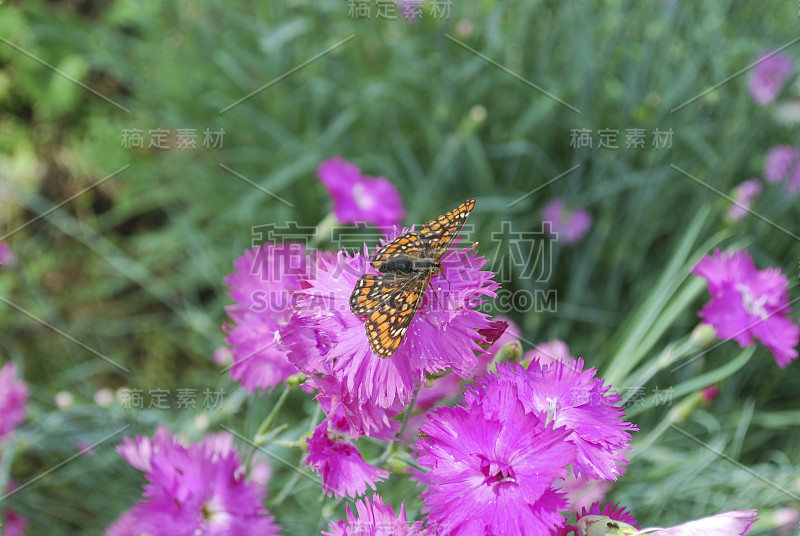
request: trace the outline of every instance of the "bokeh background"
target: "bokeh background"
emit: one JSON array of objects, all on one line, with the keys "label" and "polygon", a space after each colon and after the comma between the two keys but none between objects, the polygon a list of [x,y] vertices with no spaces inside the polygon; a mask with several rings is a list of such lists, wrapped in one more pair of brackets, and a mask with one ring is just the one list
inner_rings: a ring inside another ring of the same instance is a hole
[{"label": "bokeh background", "polygon": [[[715,86],[798,36],[800,21],[795,2],[719,1],[508,2],[451,0],[448,15],[432,16],[433,2],[424,3],[422,20],[375,19],[378,5],[372,1],[370,18],[356,16],[347,0],[294,0],[283,2],[4,1],[0,9],[0,228],[17,261],[0,272],[0,363],[15,361],[31,390],[27,420],[0,462],[0,482],[25,483],[127,424],[131,427],[3,501],[29,519],[29,534],[98,534],[140,496],[141,476],[113,451],[124,435],[149,435],[162,423],[193,438],[224,424],[250,438],[278,395],[246,396],[211,357],[224,343],[225,275],[252,240],[253,226],[289,222],[315,227],[331,210],[331,200],[315,174],[319,163],[337,154],[396,184],[411,222],[424,222],[473,195],[479,200],[471,218],[482,253],[495,260],[505,254],[496,236],[505,220],[513,230],[540,232],[542,207],[555,196],[587,209],[595,220],[589,233],[577,244],[554,244],[551,277],[544,282],[513,278],[503,288],[557,290],[556,311],[501,310],[521,327],[524,346],[558,337],[624,391],[637,360],[654,360],[670,342],[691,333],[706,295],[687,270],[714,247],[748,247],[759,267],[776,266],[790,278],[790,299],[797,296],[798,246],[796,239],[757,217],[726,221],[727,196],[739,182],[763,175],[766,153],[773,145],[798,143],[796,109],[800,93],[793,74],[778,103],[758,105],[748,92],[748,71]],[[664,526],[735,508],[758,507],[763,518],[781,508],[798,508],[800,440],[797,364],[781,370],[761,346],[737,371],[719,375],[720,393],[713,404],[686,414],[684,426],[714,449],[709,450],[671,429],[661,430],[640,452],[611,494],[647,524]],[[294,472],[276,464],[267,505],[287,534],[313,534],[344,513],[344,501],[328,500],[313,483],[301,479],[288,497],[279,494]],[[641,440],[659,428],[698,376],[732,361],[741,351],[733,342],[718,346],[689,367],[658,372],[645,387],[649,399],[655,388],[676,390],[672,404],[649,404],[633,412]],[[98,404],[96,393],[106,388],[224,390],[224,409],[125,410],[118,401]],[[798,199],[767,183],[752,208],[791,233],[800,229]],[[297,391],[279,418],[304,433],[313,425],[314,401]],[[378,488],[396,505],[406,497],[411,518],[418,513],[413,486],[396,476]],[[575,148],[570,139],[577,128],[593,131],[594,148]],[[625,149],[625,130],[645,129],[646,147]],[[178,149],[177,129],[197,129],[196,149]],[[169,129],[166,151],[148,147],[150,129]],[[618,130],[617,149],[597,148],[599,129]],[[223,147],[203,147],[204,130],[224,130]],[[654,130],[673,131],[670,148],[652,147]],[[49,328],[44,322],[128,369],[127,373]],[[141,129],[145,148],[125,147],[125,135]],[[297,464],[302,452],[274,445],[275,452]],[[739,468],[713,450],[740,462],[790,495]],[[669,303],[674,314],[650,331]],[[797,59],[799,44],[783,52]],[[773,534],[761,524],[754,533]]]}]

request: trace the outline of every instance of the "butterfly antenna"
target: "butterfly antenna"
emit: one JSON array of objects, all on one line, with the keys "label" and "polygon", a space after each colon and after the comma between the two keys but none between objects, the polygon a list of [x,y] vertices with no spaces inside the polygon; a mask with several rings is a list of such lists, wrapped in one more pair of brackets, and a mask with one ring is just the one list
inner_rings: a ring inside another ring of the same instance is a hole
[{"label": "butterfly antenna", "polygon": [[471,250],[476,248],[479,244],[480,243],[476,242],[474,244],[461,250],[453,249],[449,250],[446,255],[443,256],[443,258],[446,258],[458,252],[467,252]]}]

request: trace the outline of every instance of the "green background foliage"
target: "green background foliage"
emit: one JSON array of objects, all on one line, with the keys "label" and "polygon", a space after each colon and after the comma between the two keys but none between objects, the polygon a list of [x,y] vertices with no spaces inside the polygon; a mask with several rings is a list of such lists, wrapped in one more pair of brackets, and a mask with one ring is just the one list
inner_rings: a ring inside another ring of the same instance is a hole
[{"label": "green background foliage", "polygon": [[[729,203],[672,165],[728,195],[737,183],[762,174],[765,153],[772,145],[796,142],[797,126],[775,121],[775,106],[759,107],[749,96],[745,72],[673,113],[674,109],[750,64],[760,52],[787,44],[798,32],[797,7],[791,2],[661,2],[452,1],[450,18],[433,19],[427,2],[422,21],[353,19],[346,0],[294,0],[287,2],[143,2],[136,0],[48,2],[33,0],[0,5],[0,220],[7,231],[43,216],[7,238],[18,260],[16,269],[0,272],[0,296],[131,370],[127,374],[9,305],[0,306],[0,362],[17,361],[31,390],[28,420],[2,455],[0,481],[26,482],[75,454],[78,441],[97,442],[126,424],[130,428],[9,498],[7,505],[29,518],[31,534],[97,534],[139,497],[142,478],[112,450],[124,435],[151,435],[160,423],[193,439],[223,425],[251,438],[281,391],[248,397],[210,359],[224,341],[225,276],[252,239],[252,226],[290,221],[313,227],[330,212],[331,202],[315,175],[318,163],[337,154],[398,185],[411,223],[427,221],[471,195],[479,199],[470,220],[482,252],[494,261],[504,255],[496,237],[504,220],[516,231],[540,231],[542,206],[556,195],[588,209],[596,221],[589,235],[576,245],[555,244],[550,280],[539,284],[515,274],[504,289],[557,291],[557,312],[506,312],[522,328],[524,349],[558,336],[625,394],[643,377],[647,403],[630,407],[639,427],[631,466],[608,496],[627,505],[643,524],[664,526],[731,509],[759,508],[761,515],[799,502],[774,486],[800,494],[796,364],[781,371],[763,346],[750,353],[726,342],[679,370],[658,366],[666,350],[693,331],[707,294],[688,270],[714,247],[748,247],[759,267],[778,266],[790,279],[790,299],[797,295],[796,239],[753,216],[731,226],[723,217]],[[345,502],[325,499],[316,484],[275,463],[267,505],[288,534],[312,534],[343,515]],[[224,409],[124,410],[117,401],[107,409],[94,402],[95,391],[106,388],[225,390]],[[267,449],[292,463],[303,465],[298,442],[320,420],[310,396],[292,391],[276,422],[289,426]],[[124,129],[159,129],[197,128],[198,149],[162,151],[121,147]],[[800,229],[797,202],[776,185],[766,185],[753,209],[789,231]],[[572,129],[618,129],[620,149],[575,149],[569,145]],[[412,518],[420,511],[415,488],[404,477],[394,476],[378,488],[396,507],[405,498]],[[677,415],[677,403],[711,382],[720,385],[719,398]],[[624,149],[624,130],[646,129],[645,149]],[[579,110],[580,114],[473,53],[464,44]],[[223,149],[201,148],[204,129],[225,131]],[[654,129],[674,131],[671,148],[657,149],[650,144]],[[107,102],[27,55],[34,56],[115,102]],[[287,206],[221,167],[226,166],[294,205]],[[70,409],[56,409],[53,395],[62,390],[74,395]],[[65,204],[60,203],[125,166],[124,171]],[[284,74],[346,39],[339,47],[278,81]],[[652,404],[655,388],[672,393],[669,403]],[[715,449],[764,477],[767,484],[716,453]],[[708,449],[668,426],[671,422],[704,441]],[[223,113],[219,112],[267,83],[264,89]],[[366,444],[367,460],[383,447]],[[577,170],[543,186],[578,163]],[[783,98],[798,98],[793,85]]]}]

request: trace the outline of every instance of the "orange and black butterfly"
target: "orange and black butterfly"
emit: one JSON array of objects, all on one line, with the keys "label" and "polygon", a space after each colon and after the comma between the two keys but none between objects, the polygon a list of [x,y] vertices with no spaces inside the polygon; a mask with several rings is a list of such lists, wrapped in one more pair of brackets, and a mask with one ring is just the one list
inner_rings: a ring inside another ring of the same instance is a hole
[{"label": "orange and black butterfly", "polygon": [[418,230],[406,233],[380,248],[372,257],[371,264],[381,275],[365,274],[358,280],[350,297],[350,306],[353,313],[359,316],[366,316],[365,329],[372,351],[380,358],[389,358],[400,345],[428,287],[431,277],[440,274],[444,268],[440,262],[463,227],[475,204],[475,198],[470,198],[453,210],[431,221]]}]

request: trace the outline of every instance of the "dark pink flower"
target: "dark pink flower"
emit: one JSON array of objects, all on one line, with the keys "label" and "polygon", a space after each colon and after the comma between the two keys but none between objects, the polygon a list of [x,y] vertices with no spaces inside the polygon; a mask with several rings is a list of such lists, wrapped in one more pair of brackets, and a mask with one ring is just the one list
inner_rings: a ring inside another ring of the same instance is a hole
[{"label": "dark pink flower", "polygon": [[177,443],[165,426],[159,426],[152,438],[144,436],[136,436],[135,438],[125,437],[122,444],[117,446],[116,449],[120,456],[133,467],[145,473],[150,472],[152,468],[151,460],[155,452],[161,451],[172,448],[173,445]]},{"label": "dark pink flower", "polygon": [[735,203],[730,206],[727,213],[727,218],[732,221],[738,221],[744,218],[748,212],[753,201],[761,193],[762,186],[759,180],[754,178],[741,183],[734,189],[733,196]]},{"label": "dark pink flower", "polygon": [[754,344],[754,338],[759,339],[772,353],[781,369],[798,357],[796,347],[800,338],[800,328],[791,321],[791,310],[788,304],[788,279],[776,268],[757,270],[748,251],[721,252],[715,249],[714,256],[706,255],[691,272],[707,280],[711,299],[699,313],[704,322],[715,328],[718,338],[725,340],[733,339],[742,347]]},{"label": "dark pink flower", "polygon": [[305,465],[310,465],[312,469],[321,475],[324,490],[330,496],[340,497],[345,496],[356,497],[364,494],[368,485],[375,490],[375,482],[386,479],[389,475],[387,471],[374,467],[366,462],[357,448],[348,438],[346,430],[338,429],[335,422],[326,419],[314,430],[312,437],[307,439],[308,445],[308,456]]},{"label": "dark pink flower", "polygon": [[356,501],[356,515],[352,512],[350,505],[346,505],[346,521],[342,519],[337,522],[330,523],[330,532],[321,532],[326,536],[422,536],[428,533],[422,529],[421,521],[409,524],[406,517],[405,507],[403,503],[397,516],[390,504],[385,504],[379,495],[374,494],[372,500],[367,497],[362,501]]},{"label": "dark pink flower", "polygon": [[483,338],[486,344],[493,345],[508,330],[509,326],[514,323],[510,320],[499,320],[499,319],[489,323],[489,328],[478,330],[479,333]]},{"label": "dark pink flower", "polygon": [[135,508],[132,508],[122,513],[104,532],[104,536],[141,536],[145,529],[137,522]]},{"label": "dark pink flower", "polygon": [[16,263],[16,259],[14,253],[6,241],[0,240],[0,269],[5,268],[10,268],[14,267]]},{"label": "dark pink flower", "polygon": [[187,446],[182,445],[162,428],[152,440],[144,437],[126,438],[124,444],[117,447],[120,454],[134,467],[143,471],[148,482],[144,487],[143,500],[111,526],[121,534],[126,527],[155,536],[179,534],[191,534],[212,536],[261,534],[276,535],[280,531],[263,506],[265,491],[263,486],[250,481],[245,476],[247,471],[228,433],[208,436],[201,442]]},{"label": "dark pink flower", "polygon": [[793,70],[794,63],[790,56],[777,52],[768,52],[760,55],[750,74],[749,87],[751,95],[755,102],[761,105],[765,105],[774,101],[782,89]]},{"label": "dark pink flower", "polygon": [[[614,482],[622,471],[621,464],[628,463],[622,453],[630,448],[632,437],[628,431],[637,430],[636,426],[623,420],[624,414],[620,395],[609,392],[610,386],[604,385],[603,378],[595,378],[595,368],[583,371],[583,359],[578,359],[574,364],[558,362],[543,366],[535,359],[526,368],[518,364],[498,367],[499,383],[516,385],[522,403],[526,411],[534,413],[545,422],[553,423],[556,428],[569,430],[566,441],[575,445],[578,453],[572,462],[574,474]],[[467,401],[471,396],[468,391]]]},{"label": "dark pink flower", "polygon": [[579,520],[583,517],[591,515],[596,516],[605,516],[614,521],[622,522],[635,527],[637,524],[637,520],[633,517],[631,513],[627,511],[625,506],[620,507],[618,502],[616,503],[608,502],[601,511],[599,507],[599,501],[590,505],[589,509],[581,508],[581,512],[575,517]]},{"label": "dark pink flower", "polygon": [[421,388],[416,399],[415,406],[415,410],[424,411],[430,409],[444,400],[456,397],[460,395],[462,391],[462,379],[453,373],[445,373],[445,375],[435,379]]},{"label": "dark pink flower", "polygon": [[789,145],[779,145],[771,148],[766,154],[765,161],[764,177],[767,182],[774,183],[779,182],[795,175],[800,161],[800,149]]},{"label": "dark pink flower", "polygon": [[23,536],[27,529],[27,522],[26,518],[11,510],[7,509],[5,511],[5,519],[0,518],[0,522],[2,522],[3,536]]},{"label": "dark pink flower", "polygon": [[346,432],[349,437],[356,439],[364,436],[368,436],[387,441],[392,441],[400,425],[399,420],[390,420],[403,411],[404,406],[398,401],[388,408],[384,408],[368,402],[362,402],[346,387],[345,383],[335,376],[329,374],[321,376],[312,376],[307,379],[305,385],[319,390],[316,398],[329,420],[335,424],[335,428]]},{"label": "dark pink flower", "polygon": [[559,492],[565,495],[569,502],[568,512],[580,513],[582,509],[591,508],[593,503],[598,503],[604,499],[606,495],[611,489],[611,485],[607,481],[583,477],[576,477],[573,473],[569,473],[563,480],[556,480],[553,487]]},{"label": "dark pink flower", "polygon": [[28,390],[27,385],[23,380],[18,377],[16,365],[11,362],[4,364],[0,371],[0,439],[11,434],[16,428],[20,424],[24,421],[28,396]]},{"label": "dark pink flower", "polygon": [[291,314],[292,290],[297,288],[300,276],[305,273],[308,261],[303,246],[299,244],[279,245],[267,244],[247,251],[234,262],[235,271],[224,280],[235,305],[226,307],[231,322],[222,325],[228,336],[226,340],[232,347],[234,364],[230,371],[231,377],[240,382],[243,388],[252,393],[259,389],[270,389],[298,371],[287,359],[287,351],[280,338],[279,329],[287,323]]},{"label": "dark pink flower", "polygon": [[585,209],[578,207],[568,210],[561,199],[557,198],[551,201],[544,207],[542,218],[543,226],[546,233],[567,244],[573,243],[579,241],[590,229],[592,225],[592,217]]},{"label": "dark pink flower", "polygon": [[[27,529],[27,518],[8,508],[0,508],[0,533],[3,536],[23,536]],[[13,480],[9,480],[5,491],[10,494],[14,492],[17,488],[16,484]],[[1,493],[3,488],[0,488]]]},{"label": "dark pink flower", "polygon": [[518,326],[510,319],[502,316],[497,316],[490,324],[491,328],[488,330],[480,330],[480,334],[484,337],[484,344],[489,343],[491,344],[486,351],[478,356],[480,362],[474,373],[479,374],[483,373],[494,359],[502,347],[511,342],[519,341],[521,336]]},{"label": "dark pink flower", "polygon": [[416,386],[423,382],[427,373],[436,373],[449,368],[462,377],[469,377],[479,361],[475,353],[483,351],[476,341],[482,338],[476,331],[490,327],[488,315],[477,310],[487,296],[494,296],[498,285],[492,279],[493,273],[482,270],[487,261],[472,251],[461,250],[442,259],[443,272],[432,280],[400,346],[389,359],[380,359],[370,350],[363,319],[350,311],[349,299],[358,279],[365,273],[376,273],[370,264],[368,256],[341,252],[319,258],[314,278],[308,280],[297,294],[297,312],[291,326],[301,325],[306,328],[306,335],[286,339],[290,350],[289,359],[306,374],[334,374],[360,402],[373,404],[386,408],[408,403]]},{"label": "dark pink flower", "polygon": [[390,228],[397,226],[405,214],[402,205],[402,201],[396,188],[384,177],[375,178],[362,175],[356,165],[345,161],[338,155],[320,164],[318,171],[319,178],[328,190],[333,200],[333,210],[340,223],[368,222],[380,227]]},{"label": "dark pink flower", "polygon": [[481,387],[474,390],[462,406],[440,407],[430,413],[420,431],[421,438],[417,446],[419,464],[429,472],[414,471],[414,478],[426,486],[421,495],[431,522],[451,536],[517,533],[522,536],[545,534],[563,524],[564,518],[557,512],[566,508],[566,500],[550,488],[553,481],[566,475],[566,467],[575,457],[575,447],[566,441],[569,431],[565,429],[554,430],[553,426],[525,409],[513,384],[499,382],[497,376],[490,375]]},{"label": "dark pink flower", "polygon": [[703,401],[710,402],[714,400],[718,395],[720,391],[719,387],[716,385],[713,385],[703,388],[701,392]]},{"label": "dark pink flower", "polygon": [[463,389],[463,379],[451,372],[447,372],[442,376],[436,378],[432,381],[428,380],[424,386],[420,389],[413,407],[413,412],[407,421],[402,440],[404,442],[412,442],[429,411],[435,406],[448,403],[461,396]]}]

